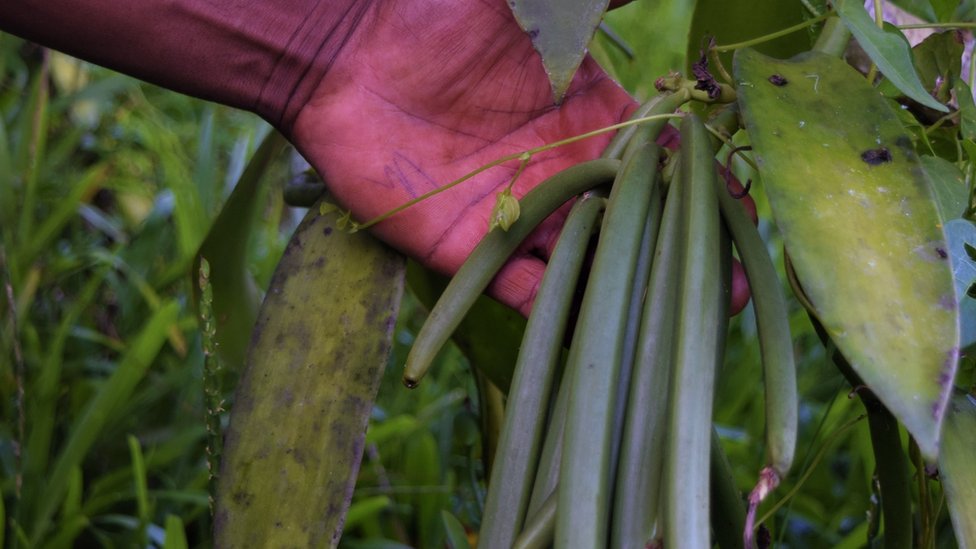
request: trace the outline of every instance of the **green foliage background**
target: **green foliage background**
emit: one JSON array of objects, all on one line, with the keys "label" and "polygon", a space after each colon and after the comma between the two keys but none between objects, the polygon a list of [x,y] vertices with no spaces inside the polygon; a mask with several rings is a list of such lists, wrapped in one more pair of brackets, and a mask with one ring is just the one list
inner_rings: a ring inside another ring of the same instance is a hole
[{"label": "green foliage background", "polygon": [[[0,34],[0,264],[2,268],[0,382],[0,519],[0,547],[208,547],[210,538],[202,345],[192,289],[194,255],[268,126],[249,114],[187,98]],[[362,469],[342,545],[350,548],[443,547],[449,536],[444,511],[460,521],[472,542],[479,526],[487,460],[497,426],[497,398],[490,385],[470,370],[469,359],[489,364],[494,347],[466,341],[442,354],[441,363],[416,391],[401,386],[399,367],[422,320],[429,290],[412,277],[418,295],[408,292],[396,333],[396,345],[370,424]],[[760,511],[760,515],[788,492],[793,495],[769,523],[775,538],[794,547],[861,547],[877,524],[877,495],[873,486],[874,458],[860,406],[825,354],[802,309],[795,304],[790,324],[796,339],[802,407],[797,469]],[[591,49],[638,98],[652,94],[654,77],[685,67],[694,3],[644,1],[613,12],[607,19],[638,54],[630,61],[602,35]],[[716,400],[715,420],[741,490],[750,490],[764,459],[761,371],[750,309],[734,321]],[[263,289],[301,213],[283,205],[281,188],[290,175],[284,156],[268,168],[252,231],[227,237],[247,239],[247,270]],[[937,483],[921,481],[941,509],[937,546],[952,546],[952,534]],[[239,364],[225,364],[221,380],[230,406]],[[759,224],[781,266],[782,255],[767,214]],[[761,193],[754,193],[762,215],[769,213]]]}]

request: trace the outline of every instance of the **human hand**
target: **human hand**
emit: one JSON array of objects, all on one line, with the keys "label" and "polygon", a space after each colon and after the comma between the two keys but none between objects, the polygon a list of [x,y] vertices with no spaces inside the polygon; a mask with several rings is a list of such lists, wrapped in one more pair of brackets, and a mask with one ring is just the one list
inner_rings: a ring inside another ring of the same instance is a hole
[{"label": "human hand", "polygon": [[[374,4],[339,54],[311,100],[298,114],[290,138],[328,182],[331,193],[361,221],[377,216],[501,157],[621,121],[637,104],[590,59],[584,61],[561,107],[553,106],[549,82],[531,42],[515,22],[507,5],[501,1],[391,0]],[[427,266],[449,275],[456,271],[487,230],[495,195],[509,182],[519,163],[514,160],[424,201],[377,225],[373,230],[382,239]],[[488,287],[491,296],[527,315],[566,214],[566,207],[547,219],[522,245]],[[550,175],[573,165],[599,156],[610,135],[588,139],[536,155],[516,181],[513,192],[517,198]],[[732,310],[739,310],[748,298],[743,278],[739,270]]]}]

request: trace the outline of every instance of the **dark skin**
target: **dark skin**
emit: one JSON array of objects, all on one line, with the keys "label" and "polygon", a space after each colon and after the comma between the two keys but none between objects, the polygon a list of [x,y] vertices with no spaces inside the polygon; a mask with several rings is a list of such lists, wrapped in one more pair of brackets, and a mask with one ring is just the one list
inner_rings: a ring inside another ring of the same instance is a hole
[{"label": "dark skin", "polygon": [[[498,158],[622,121],[637,104],[589,58],[583,63],[561,107],[553,106],[550,86],[538,56],[503,1],[398,0],[375,3],[307,105],[299,113],[290,139],[325,177],[334,196],[363,222]],[[496,194],[508,183],[520,163],[514,160],[404,211],[372,229],[382,239],[428,266],[445,273],[455,272],[487,229]],[[544,222],[517,251],[491,284],[488,293],[527,316],[568,208],[563,208]],[[517,181],[512,192],[519,197],[547,177],[567,167],[599,156],[610,135],[588,139],[535,156]],[[732,310],[739,311],[749,298],[741,268],[736,269]]]},{"label": "dark skin", "polygon": [[[277,0],[263,3],[232,0],[148,0],[121,4],[107,0],[21,0],[0,3],[0,29],[182,92],[256,112],[278,127],[325,178],[333,195],[360,221],[368,220],[499,158],[620,122],[637,106],[634,101],[590,59],[584,61],[562,105],[556,108],[539,56],[515,21],[505,0]],[[372,228],[376,235],[422,263],[445,274],[454,274],[486,231],[496,194],[506,186],[520,163],[513,160],[413,207]],[[527,316],[568,207],[544,222],[507,263],[489,288],[489,293]],[[572,165],[598,157],[611,136],[604,135],[536,155],[512,190],[519,198],[540,181]],[[732,308],[737,311],[748,299],[744,276],[737,270]]]}]

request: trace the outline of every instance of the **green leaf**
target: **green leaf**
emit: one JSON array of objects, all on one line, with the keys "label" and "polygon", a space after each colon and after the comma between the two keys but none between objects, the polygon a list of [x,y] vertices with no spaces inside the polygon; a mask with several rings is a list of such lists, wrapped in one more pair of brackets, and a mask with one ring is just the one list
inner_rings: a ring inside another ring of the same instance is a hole
[{"label": "green leaf", "polygon": [[945,220],[951,220],[957,218],[963,214],[966,208],[968,199],[968,189],[964,176],[954,164],[942,158],[933,156],[921,156],[920,160],[923,168],[932,186],[941,218]]},{"label": "green leaf", "polygon": [[166,302],[146,322],[142,330],[128,348],[112,374],[102,385],[95,396],[85,407],[69,431],[70,435],[53,468],[47,479],[47,484],[34,525],[32,539],[36,542],[51,525],[49,521],[68,487],[68,480],[74,468],[80,465],[105,425],[113,418],[123,404],[131,395],[139,381],[143,378],[154,358],[166,340],[170,328],[176,321],[180,306],[175,302]]},{"label": "green leaf", "polygon": [[385,510],[391,507],[394,503],[390,496],[384,495],[380,495],[361,499],[352,503],[347,514],[344,527],[347,529],[357,526],[364,521],[368,519],[377,517]]},{"label": "green leaf", "polygon": [[[267,193],[262,192],[262,183],[270,179],[265,176],[274,160],[287,143],[280,133],[271,130],[266,136],[252,157],[200,247],[191,272],[198,274],[201,256],[211,264],[210,282],[213,288],[213,313],[217,320],[216,335],[218,353],[234,372],[240,371],[261,301],[260,291],[248,268],[248,241],[258,221],[257,214]],[[199,287],[194,283],[194,301],[199,303]]]},{"label": "green leaf", "polygon": [[852,0],[846,0],[836,6],[839,15],[858,42],[885,77],[907,96],[923,105],[942,112],[948,112],[948,108],[934,99],[925,89],[913,65],[910,46],[899,30],[891,25],[885,24],[884,30],[880,29],[868,15],[861,4]]},{"label": "green leaf", "polygon": [[[443,466],[438,449],[438,443],[431,431],[426,429],[418,432],[406,441],[403,460],[403,473],[407,484],[414,486],[439,486],[442,481]],[[417,534],[416,543],[418,547],[441,547],[445,538],[441,523],[439,512],[447,503],[447,494],[433,491],[415,493],[404,499],[412,504]]]},{"label": "green leaf", "polygon": [[891,0],[891,3],[895,5],[909,13],[929,22],[936,21],[937,17],[931,0]]},{"label": "green leaf", "polygon": [[973,456],[976,456],[976,399],[971,395],[958,394],[953,397],[947,414],[942,452],[939,458],[939,471],[959,547],[976,547],[976,523],[973,519],[976,515],[976,467],[973,467]]},{"label": "green leaf", "polygon": [[960,112],[960,128],[963,138],[970,141],[976,140],[976,105],[974,102],[972,90],[969,87],[963,80],[957,78],[954,88]]},{"label": "green leaf", "polygon": [[940,22],[944,22],[952,20],[957,8],[958,8],[961,0],[929,0],[936,15],[936,20]]},{"label": "green leaf", "polygon": [[603,68],[610,70],[615,79],[638,98],[647,98],[657,93],[653,86],[655,77],[666,75],[670,72],[683,70],[686,65],[686,46],[688,31],[694,12],[694,2],[645,2],[632,2],[607,13],[605,20],[616,32],[627,37],[634,51],[634,59],[630,59],[612,47],[608,46],[608,40],[599,33],[591,46],[591,52]]},{"label": "green leaf", "polygon": [[453,549],[471,549],[463,526],[455,516],[446,510],[441,510],[441,516],[447,535],[448,548]]},{"label": "green leaf", "polygon": [[964,219],[954,219],[946,224],[945,229],[948,245],[948,252],[952,265],[959,310],[961,338],[961,349],[967,349],[976,345],[976,298],[971,295],[971,290],[976,282],[976,259],[971,251],[976,248],[976,224]]},{"label": "green leaf", "polygon": [[167,515],[165,521],[165,536],[163,545],[163,549],[188,549],[188,544],[185,535],[185,527],[182,520],[179,516],[171,515]]},{"label": "green leaf", "polygon": [[551,83],[555,102],[560,103],[586,53],[587,47],[594,34],[608,5],[609,0],[509,0],[509,4],[520,26],[530,37],[535,48],[539,52]]},{"label": "green leaf", "polygon": [[245,372],[236,393],[218,481],[218,497],[215,521],[215,545],[223,547],[333,547],[337,544],[357,475],[367,423],[391,345],[393,326],[403,286],[403,259],[365,232],[350,234],[335,229],[335,215],[321,216],[313,207],[292,237],[273,278],[257,322]]},{"label": "green leaf", "polygon": [[961,36],[957,31],[949,31],[930,35],[912,49],[914,62],[917,69],[920,80],[926,88],[933,91],[936,99],[941,103],[947,102],[950,98],[950,93],[952,82],[957,80],[961,72],[961,60],[964,48]]},{"label": "green leaf", "polygon": [[[718,45],[728,44],[756,38],[801,23],[804,19],[804,8],[794,1],[770,0],[698,0],[695,4],[695,14],[687,39],[687,63],[683,70],[688,70],[691,64],[699,60],[702,48],[707,47],[706,37],[714,37]],[[757,45],[758,51],[775,57],[786,58],[809,49],[811,44],[810,35],[804,32],[797,32]],[[721,53],[722,62],[728,67],[731,62],[733,52]]]},{"label": "green leaf", "polygon": [[[907,134],[889,104],[859,74],[840,59],[815,52],[786,61],[775,60],[747,49],[736,55],[735,70],[743,116],[770,204],[801,284],[816,310],[815,314],[855,371],[912,433],[927,456],[937,455],[940,429],[958,359],[959,339],[952,274],[945,252],[947,244],[933,193]],[[778,85],[769,80],[779,74]]]}]

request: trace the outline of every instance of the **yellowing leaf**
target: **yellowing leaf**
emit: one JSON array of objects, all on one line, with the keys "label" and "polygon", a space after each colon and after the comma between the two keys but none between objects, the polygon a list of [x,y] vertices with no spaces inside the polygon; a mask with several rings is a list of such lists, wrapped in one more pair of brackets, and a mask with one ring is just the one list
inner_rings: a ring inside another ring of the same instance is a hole
[{"label": "yellowing leaf", "polygon": [[819,320],[855,371],[914,436],[925,455],[935,456],[959,352],[958,314],[945,235],[930,184],[906,132],[888,103],[855,71],[839,59],[818,53],[804,54],[782,62],[745,49],[736,55],[735,70],[742,112],[773,213],[798,276]]}]

